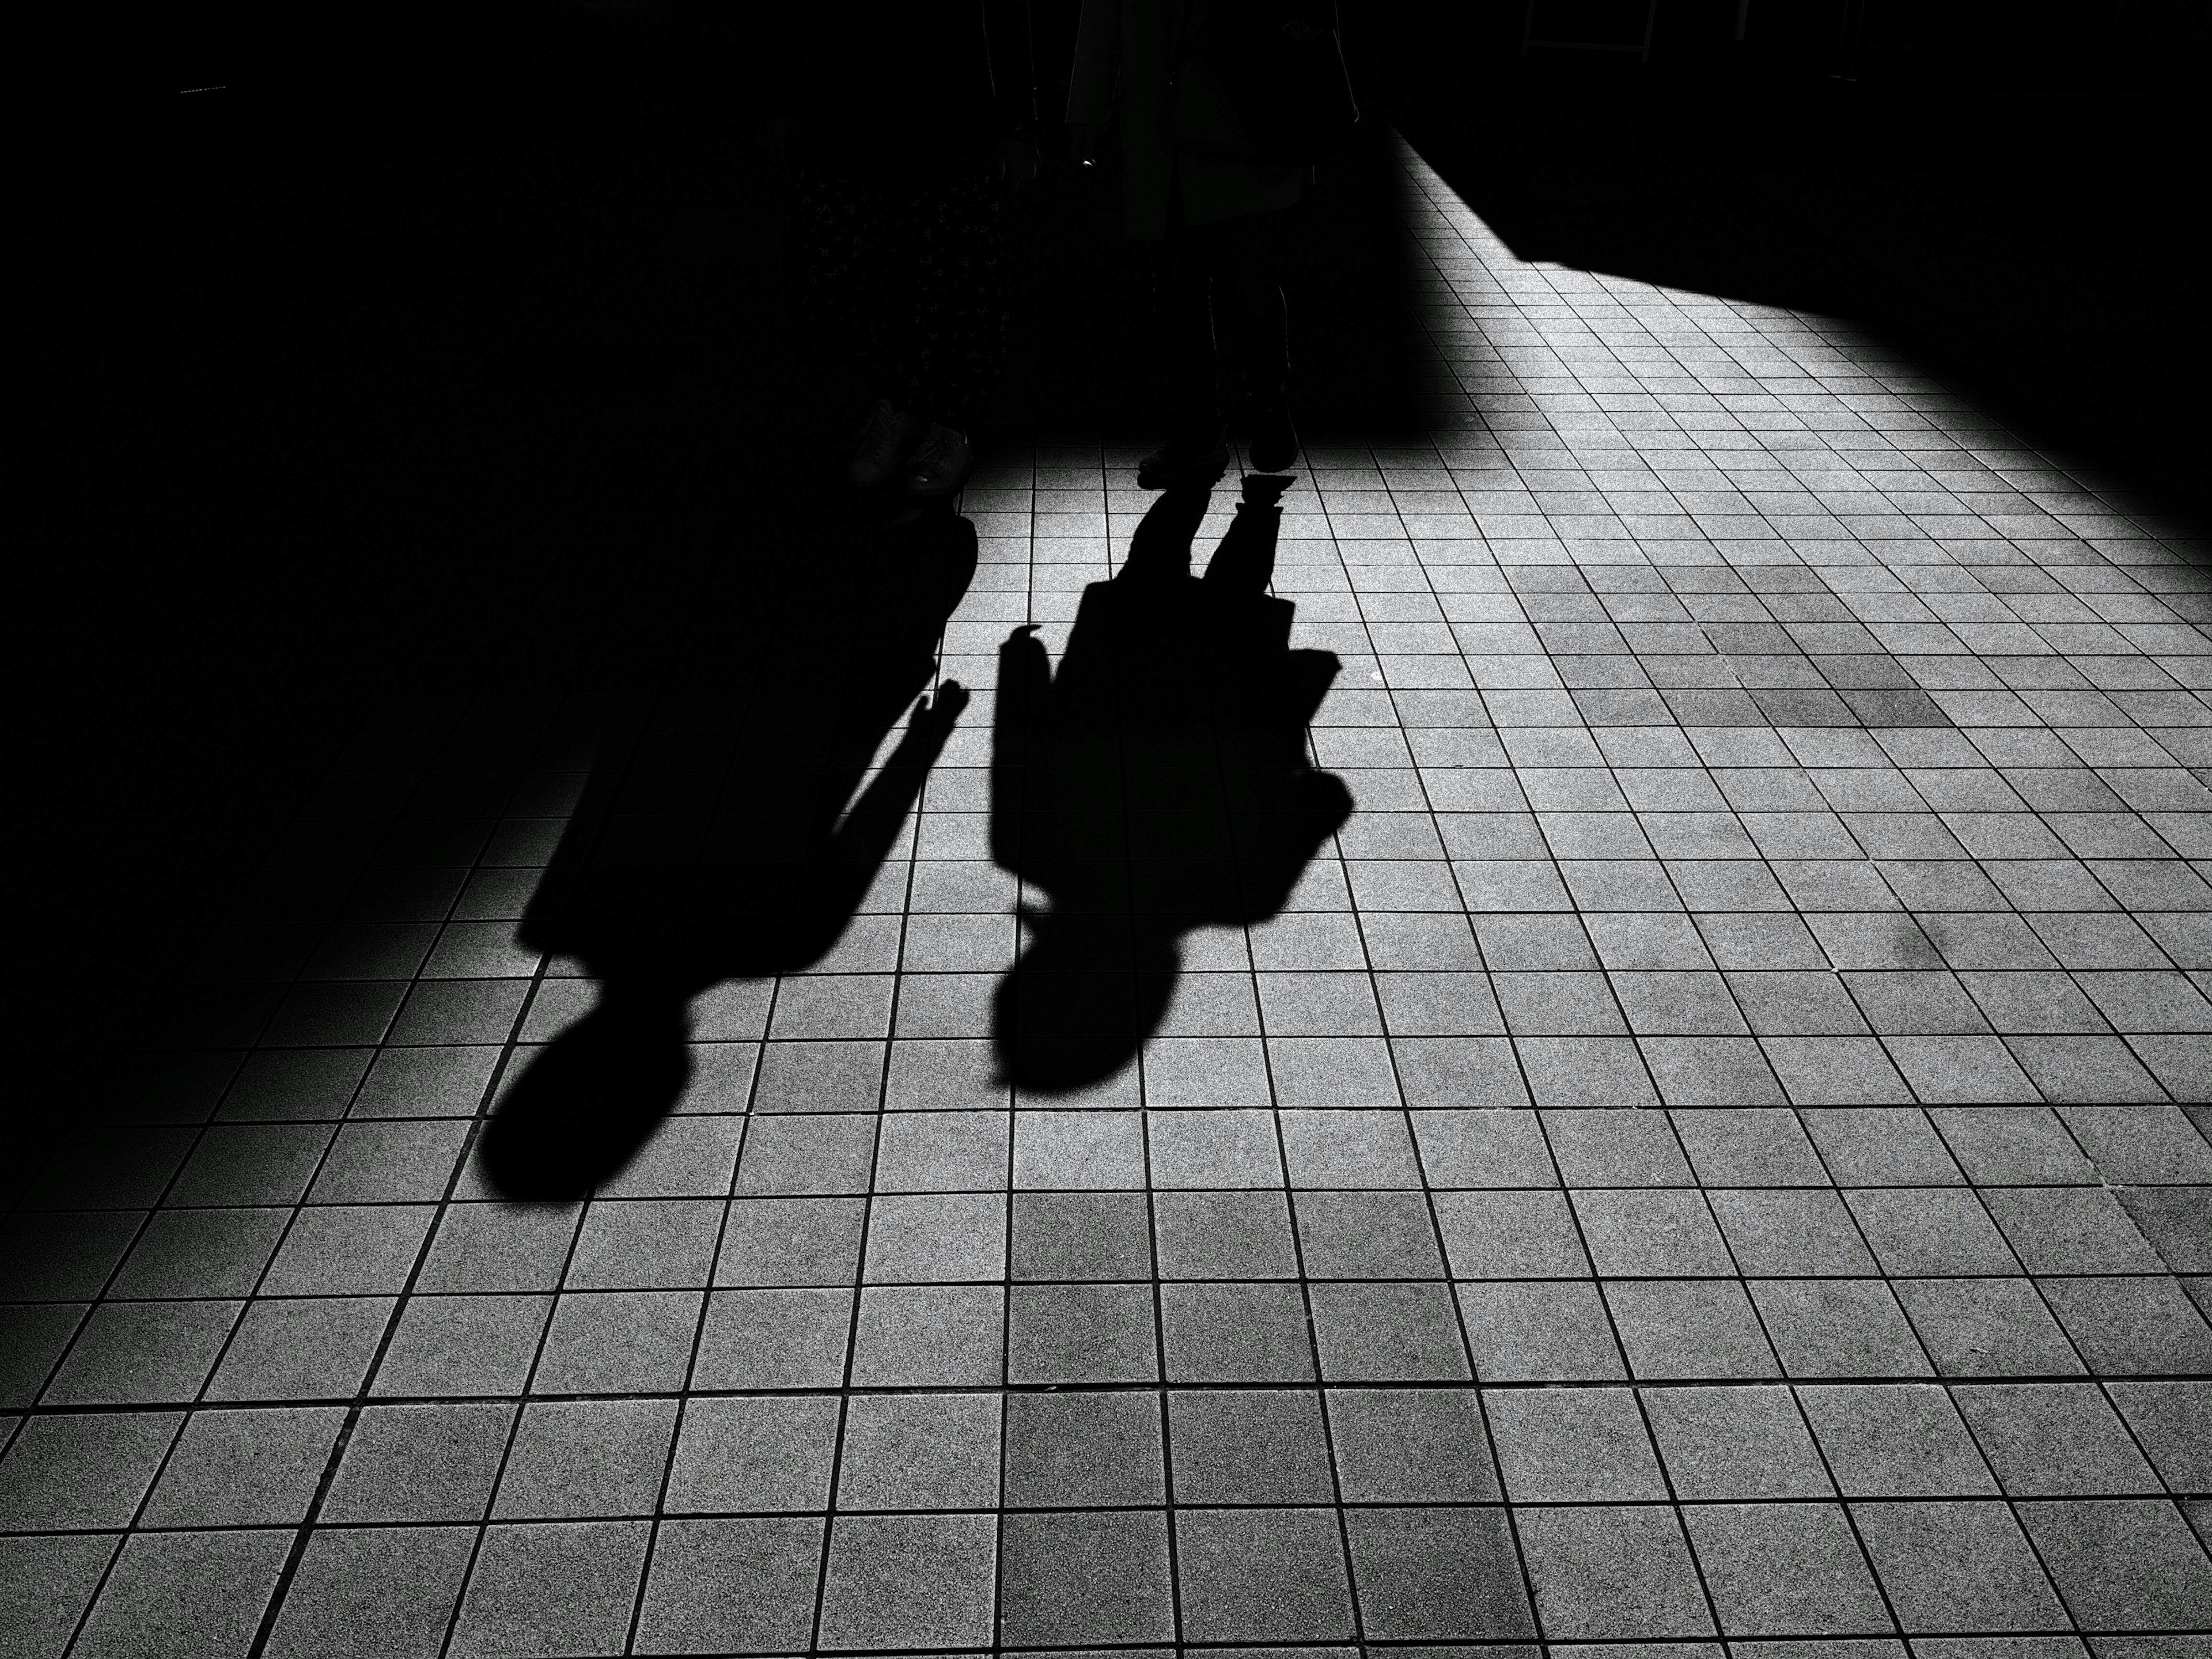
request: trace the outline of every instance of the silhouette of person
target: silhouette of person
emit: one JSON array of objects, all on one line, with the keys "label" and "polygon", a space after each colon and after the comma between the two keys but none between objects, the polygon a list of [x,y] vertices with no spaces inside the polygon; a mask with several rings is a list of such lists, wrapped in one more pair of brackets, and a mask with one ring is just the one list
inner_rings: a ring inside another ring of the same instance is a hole
[{"label": "silhouette of person", "polygon": [[1238,927],[1276,915],[1318,849],[1349,817],[1352,800],[1341,781],[1310,766],[1305,731],[1340,667],[1333,653],[1289,648],[1294,605],[1267,594],[1287,478],[1246,476],[1234,520],[1201,577],[1192,574],[1192,541],[1209,507],[1208,486],[1170,489],[1144,515],[1121,571],[1086,588],[1056,676],[1031,628],[1017,629],[1000,648],[991,783],[992,855],[1048,902],[1023,907],[1026,945],[997,994],[994,1027],[1002,1069],[1018,1088],[1046,1094],[1087,1088],[1119,1073],[1161,1022],[1181,963],[1181,935],[1201,926]]},{"label": "silhouette of person", "polygon": [[1299,451],[1290,410],[1289,315],[1281,281],[1286,212],[1298,203],[1312,167],[1284,137],[1283,102],[1307,97],[1308,88],[1267,82],[1278,40],[1336,50],[1335,0],[1084,0],[1067,110],[1072,149],[1079,167],[1093,162],[1108,120],[1119,113],[1124,228],[1132,238],[1159,244],[1154,266],[1154,322],[1161,362],[1166,441],[1140,463],[1139,482],[1148,489],[1216,481],[1228,466],[1230,433],[1220,408],[1213,320],[1218,309],[1237,341],[1249,420],[1251,465],[1264,472],[1287,470]]},{"label": "silhouette of person", "polygon": [[[492,1185],[513,1200],[579,1199],[629,1161],[684,1092],[690,1076],[689,1004],[720,981],[801,972],[836,945],[876,878],[969,696],[956,681],[917,704],[936,667],[936,642],[976,568],[976,540],[970,520],[934,509],[915,509],[857,556],[811,562],[799,592],[783,595],[746,649],[708,629],[602,742],[591,781],[518,932],[532,950],[579,959],[600,988],[595,1006],[536,1054],[501,1102],[482,1141],[481,1161]],[[866,775],[877,749],[911,708],[906,731],[872,779]]]},{"label": "silhouette of person", "polygon": [[1028,0],[915,0],[860,13],[818,3],[797,8],[783,95],[800,278],[815,327],[852,343],[872,406],[847,470],[854,483],[872,488],[900,477],[910,497],[950,497],[973,469],[973,422],[1002,369],[1006,308],[1002,188],[1035,174],[1035,94]]}]

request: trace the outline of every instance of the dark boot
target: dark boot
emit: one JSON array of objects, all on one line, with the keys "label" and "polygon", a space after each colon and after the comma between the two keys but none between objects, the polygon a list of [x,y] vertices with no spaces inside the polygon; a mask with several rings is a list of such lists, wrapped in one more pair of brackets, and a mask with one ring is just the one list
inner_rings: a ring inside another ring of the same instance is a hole
[{"label": "dark boot", "polygon": [[1279,392],[1273,396],[1255,398],[1249,459],[1255,471],[1279,472],[1288,470],[1297,459],[1300,446],[1291,417],[1287,392]]},{"label": "dark boot", "polygon": [[1139,466],[1138,481],[1140,487],[1148,489],[1168,489],[1214,483],[1225,473],[1231,458],[1226,425],[1217,422],[1211,434],[1198,434],[1174,439],[1144,457]]}]

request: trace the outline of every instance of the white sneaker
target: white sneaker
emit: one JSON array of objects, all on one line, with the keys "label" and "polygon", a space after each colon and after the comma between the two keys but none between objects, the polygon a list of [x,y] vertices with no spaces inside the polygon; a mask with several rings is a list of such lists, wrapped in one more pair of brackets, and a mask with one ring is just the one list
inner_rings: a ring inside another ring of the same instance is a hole
[{"label": "white sneaker", "polygon": [[855,485],[872,489],[888,481],[897,471],[922,434],[922,423],[917,416],[893,410],[888,399],[878,399],[860,436],[859,443],[848,465],[848,476]]},{"label": "white sneaker", "polygon": [[963,484],[974,465],[973,447],[965,434],[934,422],[908,464],[905,489],[908,495],[923,498],[939,498],[955,494]]}]

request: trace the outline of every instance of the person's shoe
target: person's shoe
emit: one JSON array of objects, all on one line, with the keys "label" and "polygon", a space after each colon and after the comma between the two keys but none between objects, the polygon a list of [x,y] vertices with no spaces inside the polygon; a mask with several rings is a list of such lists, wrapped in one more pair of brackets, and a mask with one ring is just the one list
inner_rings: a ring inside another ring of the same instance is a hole
[{"label": "person's shoe", "polygon": [[1144,457],[1138,469],[1139,487],[1149,489],[1169,489],[1202,483],[1209,485],[1219,480],[1228,467],[1230,454],[1226,428],[1218,426],[1210,437],[1196,440],[1173,440]]},{"label": "person's shoe", "polygon": [[905,491],[910,496],[923,499],[939,499],[956,494],[966,480],[974,465],[974,448],[966,434],[934,422],[907,465]]},{"label": "person's shoe", "polygon": [[882,485],[896,474],[922,435],[922,423],[918,416],[893,409],[888,399],[879,399],[860,434],[859,443],[848,465],[848,476],[855,485],[871,489]]},{"label": "person's shoe", "polygon": [[1261,404],[1255,410],[1249,458],[1254,470],[1264,473],[1282,472],[1291,467],[1299,453],[1299,442],[1291,419],[1287,398]]}]

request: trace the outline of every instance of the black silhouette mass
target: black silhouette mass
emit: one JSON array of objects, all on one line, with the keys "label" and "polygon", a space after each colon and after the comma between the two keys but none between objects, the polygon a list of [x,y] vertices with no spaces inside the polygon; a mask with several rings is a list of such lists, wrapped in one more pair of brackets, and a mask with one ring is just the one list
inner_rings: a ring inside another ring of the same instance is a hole
[{"label": "black silhouette mass", "polygon": [[1294,605],[1268,593],[1287,477],[1247,476],[1232,523],[1201,576],[1194,573],[1192,547],[1212,495],[1205,487],[1165,492],[1144,516],[1121,570],[1086,589],[1056,675],[1032,629],[1017,629],[1000,649],[992,782],[992,854],[1042,899],[1024,906],[1024,947],[997,994],[994,1030],[1002,1070],[1019,1089],[1044,1095],[1083,1090],[1119,1073],[1158,1027],[1174,993],[1185,934],[1200,927],[1240,927],[1278,915],[1316,851],[1351,814],[1350,794],[1340,780],[1310,767],[1305,731],[1340,667],[1332,653],[1290,647]]}]

